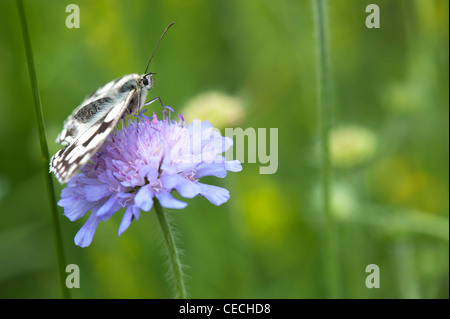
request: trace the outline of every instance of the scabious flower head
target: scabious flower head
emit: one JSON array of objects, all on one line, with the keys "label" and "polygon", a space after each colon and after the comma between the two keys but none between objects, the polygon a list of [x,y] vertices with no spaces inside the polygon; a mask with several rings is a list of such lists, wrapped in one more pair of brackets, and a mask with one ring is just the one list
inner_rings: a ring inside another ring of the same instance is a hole
[{"label": "scabious flower head", "polygon": [[99,222],[107,220],[120,209],[126,208],[118,230],[119,236],[127,229],[133,220],[139,218],[140,211],[150,211],[156,198],[163,207],[174,209],[183,209],[187,204],[171,195],[175,191],[185,198],[192,198],[199,195],[207,199],[214,205],[221,205],[230,198],[229,191],[221,187],[200,183],[200,179],[205,176],[225,177],[228,171],[236,172],[243,169],[239,161],[226,161],[222,155],[232,144],[232,139],[223,136],[207,121],[195,121],[188,125],[184,121],[184,117],[180,115],[178,121],[170,119],[172,109],[167,107],[163,112],[163,120],[159,120],[154,112],[152,118],[140,114],[134,119],[128,118],[122,128],[114,131],[91,159],[91,163],[86,164],[77,175],[70,179],[66,187],[62,192],[58,205],[64,208],[64,215],[74,222],[89,212],[93,212],[75,236],[75,242],[78,246],[85,247],[90,245]]}]

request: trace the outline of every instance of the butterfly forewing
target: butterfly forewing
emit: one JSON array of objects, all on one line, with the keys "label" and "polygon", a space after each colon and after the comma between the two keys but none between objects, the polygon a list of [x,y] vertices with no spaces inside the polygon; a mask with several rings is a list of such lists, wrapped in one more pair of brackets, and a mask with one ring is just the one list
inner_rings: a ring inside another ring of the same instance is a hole
[{"label": "butterfly forewing", "polygon": [[125,99],[127,94],[136,88],[137,86],[139,75],[137,74],[132,74],[121,77],[109,82],[90,95],[80,104],[64,122],[64,128],[58,136],[56,142],[63,145],[68,145],[74,141],[79,135],[91,127],[91,125],[99,119],[104,117],[105,113],[109,112],[111,103],[116,103],[119,98]]},{"label": "butterfly forewing", "polygon": [[88,128],[77,136],[69,144],[54,155],[51,160],[50,167],[50,172],[54,172],[57,178],[60,183],[66,183],[74,174],[80,168],[89,161],[89,160],[103,143],[111,132],[115,127],[136,93],[136,89],[127,92],[125,98],[122,96],[115,96],[115,100],[102,106],[109,112],[102,112],[97,117],[94,123],[90,122]]}]

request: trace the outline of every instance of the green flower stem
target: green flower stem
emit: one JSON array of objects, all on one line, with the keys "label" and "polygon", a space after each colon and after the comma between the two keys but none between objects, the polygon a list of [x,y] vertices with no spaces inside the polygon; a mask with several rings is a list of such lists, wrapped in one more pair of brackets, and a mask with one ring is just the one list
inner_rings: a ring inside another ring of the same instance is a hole
[{"label": "green flower stem", "polygon": [[169,261],[171,270],[170,274],[174,282],[175,290],[175,298],[180,299],[186,299],[186,293],[182,265],[179,258],[179,254],[174,238],[171,227],[168,221],[165,213],[163,209],[158,200],[154,197],[154,205],[155,209],[161,228],[168,254]]},{"label": "green flower stem", "polygon": [[325,218],[324,250],[325,280],[325,284],[329,298],[341,298],[341,286],[339,282],[339,252],[338,237],[335,220],[331,210],[332,186],[332,176],[329,151],[329,134],[332,116],[331,84],[328,41],[327,34],[326,0],[313,0],[316,41],[316,47],[318,78],[318,113],[320,142],[322,181],[323,207]]},{"label": "green flower stem", "polygon": [[31,44],[27,26],[24,8],[22,0],[16,0],[22,30],[28,68],[34,104],[37,117],[39,137],[42,157],[42,167],[44,171],[51,214],[55,245],[58,264],[61,290],[63,298],[70,298],[70,294],[68,289],[65,284],[65,271],[66,263],[64,251],[62,244],[62,239],[60,225],[59,225],[53,181],[49,171],[49,156],[43,116],[38,86],[33,57]]}]

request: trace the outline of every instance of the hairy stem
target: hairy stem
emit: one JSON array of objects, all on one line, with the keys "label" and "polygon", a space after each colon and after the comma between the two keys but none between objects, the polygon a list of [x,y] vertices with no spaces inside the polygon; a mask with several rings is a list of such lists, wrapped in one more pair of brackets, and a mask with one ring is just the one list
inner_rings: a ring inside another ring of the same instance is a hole
[{"label": "hairy stem", "polygon": [[154,197],[154,205],[155,209],[161,228],[162,233],[164,238],[165,245],[167,249],[170,266],[170,276],[174,282],[175,294],[175,298],[180,299],[186,299],[186,293],[182,265],[180,261],[179,254],[172,231],[171,226],[163,209],[158,200]]}]

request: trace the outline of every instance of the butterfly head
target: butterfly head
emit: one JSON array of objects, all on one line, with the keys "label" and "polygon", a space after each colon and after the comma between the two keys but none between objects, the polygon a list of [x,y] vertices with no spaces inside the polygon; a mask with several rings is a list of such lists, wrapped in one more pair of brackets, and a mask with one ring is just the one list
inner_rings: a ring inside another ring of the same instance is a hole
[{"label": "butterfly head", "polygon": [[148,90],[150,90],[153,86],[153,74],[156,74],[151,72],[149,73],[143,74],[141,77],[141,83],[142,87]]}]

